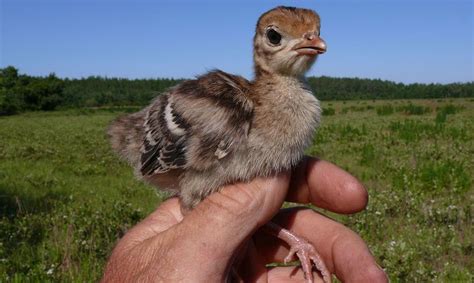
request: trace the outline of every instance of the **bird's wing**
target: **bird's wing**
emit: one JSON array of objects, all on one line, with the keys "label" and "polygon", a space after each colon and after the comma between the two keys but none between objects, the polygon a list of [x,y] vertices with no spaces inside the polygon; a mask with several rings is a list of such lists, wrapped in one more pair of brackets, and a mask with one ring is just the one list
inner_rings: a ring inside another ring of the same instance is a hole
[{"label": "bird's wing", "polygon": [[192,168],[196,170],[203,170],[229,155],[237,146],[245,140],[249,131],[253,115],[253,102],[249,95],[250,83],[242,77],[231,75],[221,71],[213,71],[194,80],[185,81],[157,99],[148,109],[144,125],[145,131],[145,137],[141,152],[141,174],[146,175],[166,172],[172,169],[185,168]]}]

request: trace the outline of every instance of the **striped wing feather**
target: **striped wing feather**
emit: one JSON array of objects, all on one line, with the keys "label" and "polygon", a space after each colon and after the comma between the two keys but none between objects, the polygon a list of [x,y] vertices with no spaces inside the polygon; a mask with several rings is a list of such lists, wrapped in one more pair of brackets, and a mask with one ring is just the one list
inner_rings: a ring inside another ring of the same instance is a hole
[{"label": "striped wing feather", "polygon": [[157,98],[148,108],[144,124],[145,136],[141,150],[141,172],[144,176],[168,172],[169,170],[191,168],[199,170],[217,162],[229,155],[235,147],[246,139],[253,115],[253,103],[249,96],[250,83],[242,77],[230,75],[221,71],[213,71],[194,80],[186,81]]}]

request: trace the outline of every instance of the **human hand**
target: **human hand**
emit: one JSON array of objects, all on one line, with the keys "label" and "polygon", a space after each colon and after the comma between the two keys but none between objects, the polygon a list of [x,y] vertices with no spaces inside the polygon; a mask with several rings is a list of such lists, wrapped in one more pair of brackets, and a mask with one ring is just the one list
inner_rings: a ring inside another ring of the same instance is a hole
[{"label": "human hand", "polygon": [[[312,203],[319,207],[339,213],[354,213],[365,208],[367,201],[367,192],[359,181],[343,170],[328,162],[312,158],[306,158],[292,174],[281,174],[272,178],[258,178],[249,183],[226,186],[220,191],[209,196],[194,209],[183,217],[176,197],[162,203],[158,209],[128,232],[118,243],[109,260],[102,282],[139,281],[190,282],[224,282],[228,276],[232,267],[244,282],[296,282],[303,281],[303,274],[300,268],[290,267],[279,267],[267,268],[265,264],[282,261],[288,252],[288,248],[276,238],[263,233],[257,229],[275,217],[273,221],[307,239],[312,243],[321,255],[329,270],[344,282],[388,282],[387,277],[377,264],[362,239],[356,234],[344,226],[310,209],[300,208],[280,210],[283,200],[301,203]],[[247,241],[253,236],[253,241]]]}]

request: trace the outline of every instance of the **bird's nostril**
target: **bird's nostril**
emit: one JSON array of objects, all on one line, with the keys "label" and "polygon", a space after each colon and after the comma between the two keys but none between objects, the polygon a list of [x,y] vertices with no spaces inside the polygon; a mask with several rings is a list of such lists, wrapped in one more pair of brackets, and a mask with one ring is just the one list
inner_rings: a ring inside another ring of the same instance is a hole
[{"label": "bird's nostril", "polygon": [[311,41],[311,40],[315,39],[315,34],[313,33],[306,33],[304,36],[304,38]]}]

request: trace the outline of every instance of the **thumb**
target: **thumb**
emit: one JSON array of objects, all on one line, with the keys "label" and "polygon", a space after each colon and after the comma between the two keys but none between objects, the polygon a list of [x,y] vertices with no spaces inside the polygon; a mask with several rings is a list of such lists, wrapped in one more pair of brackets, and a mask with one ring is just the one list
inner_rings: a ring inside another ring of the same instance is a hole
[{"label": "thumb", "polygon": [[[216,225],[223,225],[222,227],[229,231],[233,229],[238,233],[247,232],[251,232],[269,221],[280,209],[286,197],[289,185],[290,175],[285,172],[275,176],[263,178],[264,177],[257,178],[248,183],[240,183],[224,187],[220,191],[210,195],[190,213],[207,222],[211,221]],[[213,233],[219,232],[214,229]]]},{"label": "thumb", "polygon": [[175,243],[183,250],[193,251],[194,255],[199,254],[200,260],[201,275],[209,272],[215,274],[225,274],[231,263],[234,255],[239,246],[261,226],[269,221],[279,211],[287,193],[290,178],[289,173],[282,173],[273,177],[265,178],[257,178],[250,182],[231,185],[223,188],[218,192],[210,195],[184,217],[178,228],[179,234],[187,236],[175,238]]}]

